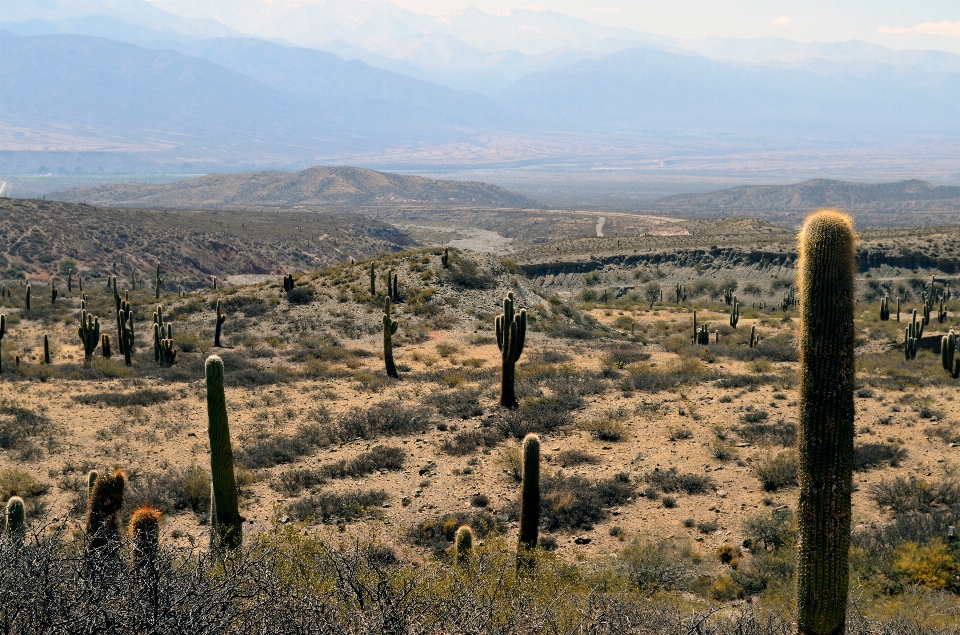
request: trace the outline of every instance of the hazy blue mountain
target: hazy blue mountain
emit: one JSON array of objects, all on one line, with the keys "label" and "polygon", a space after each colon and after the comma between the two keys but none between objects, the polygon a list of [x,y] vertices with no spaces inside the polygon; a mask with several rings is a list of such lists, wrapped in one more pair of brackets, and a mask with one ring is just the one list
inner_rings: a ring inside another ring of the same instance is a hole
[{"label": "hazy blue mountain", "polygon": [[720,62],[692,55],[681,55],[645,48],[622,51],[608,56],[526,76],[505,90],[500,101],[518,111],[539,116],[562,129],[626,131],[728,132],[743,135],[805,136],[823,139],[862,136],[887,139],[908,135],[934,135],[957,138],[960,134],[960,75],[924,72],[910,67],[871,62],[832,63],[825,60],[775,65],[744,65]]}]

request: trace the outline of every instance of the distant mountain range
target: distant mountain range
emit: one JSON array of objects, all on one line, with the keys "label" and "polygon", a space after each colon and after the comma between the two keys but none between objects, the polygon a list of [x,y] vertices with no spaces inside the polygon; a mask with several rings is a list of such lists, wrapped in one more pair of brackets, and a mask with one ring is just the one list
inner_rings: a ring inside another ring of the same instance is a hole
[{"label": "distant mountain range", "polygon": [[791,185],[761,186],[744,186],[707,193],[674,195],[657,201],[650,207],[681,213],[702,213],[723,214],[731,212],[807,212],[824,207],[836,207],[849,212],[878,212],[885,213],[918,211],[960,211],[960,187],[935,185],[919,180],[909,180],[893,183],[870,184],[821,179],[814,179]]},{"label": "distant mountain range", "polygon": [[124,183],[71,189],[52,194],[47,198],[67,202],[84,202],[95,205],[139,207],[238,207],[271,206],[289,207],[302,206],[387,206],[416,204],[429,205],[526,208],[539,206],[534,200],[498,187],[483,183],[435,180],[347,167],[315,167],[296,173],[270,171],[249,173],[215,174],[169,184]]}]

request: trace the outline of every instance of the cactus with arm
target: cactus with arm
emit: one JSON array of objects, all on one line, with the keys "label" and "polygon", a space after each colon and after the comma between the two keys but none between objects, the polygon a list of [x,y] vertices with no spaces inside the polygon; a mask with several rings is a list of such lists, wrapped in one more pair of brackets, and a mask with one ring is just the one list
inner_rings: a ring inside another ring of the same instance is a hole
[{"label": "cactus with arm", "polygon": [[215,339],[214,344],[215,347],[221,347],[220,337],[221,337],[222,326],[226,319],[226,315],[223,309],[222,300],[218,298],[216,305]]},{"label": "cactus with arm", "polygon": [[78,336],[80,337],[84,350],[84,363],[89,364],[92,360],[93,353],[100,342],[100,327],[99,318],[87,313],[85,308],[81,310],[80,324],[78,327]]},{"label": "cactus with arm", "polygon": [[396,332],[398,328],[398,322],[391,319],[390,313],[391,303],[390,298],[386,297],[384,304],[384,310],[382,318],[383,338],[383,353],[386,370],[388,377],[399,378],[393,357],[392,337]]},{"label": "cactus with arm", "polygon": [[527,312],[523,308],[519,313],[515,313],[513,292],[509,292],[503,301],[503,312],[496,317],[495,324],[497,341],[501,354],[501,384],[500,405],[509,408],[517,407],[517,401],[515,393],[515,366],[524,348],[527,323]]}]

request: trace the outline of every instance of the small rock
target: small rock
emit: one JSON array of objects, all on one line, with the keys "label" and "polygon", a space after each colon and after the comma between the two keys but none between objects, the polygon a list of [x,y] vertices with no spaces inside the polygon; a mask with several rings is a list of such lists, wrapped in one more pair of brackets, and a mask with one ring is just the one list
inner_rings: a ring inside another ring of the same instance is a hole
[{"label": "small rock", "polygon": [[721,498],[726,498],[728,493],[723,490],[718,490],[717,495],[718,496]]},{"label": "small rock", "polygon": [[593,540],[591,538],[583,536],[577,536],[574,540],[575,544],[582,545],[590,544]]},{"label": "small rock", "polygon": [[189,432],[187,436],[196,438],[197,436],[197,434],[193,432]]}]

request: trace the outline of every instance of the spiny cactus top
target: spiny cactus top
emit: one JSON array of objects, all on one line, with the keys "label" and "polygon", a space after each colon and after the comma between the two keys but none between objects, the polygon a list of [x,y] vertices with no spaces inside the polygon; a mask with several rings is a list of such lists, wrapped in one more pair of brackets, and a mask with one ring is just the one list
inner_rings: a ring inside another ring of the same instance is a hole
[{"label": "spiny cactus top", "polygon": [[9,538],[13,544],[22,544],[25,536],[25,510],[24,501],[19,496],[12,496],[7,502],[5,510],[5,530]]},{"label": "spiny cactus top", "polygon": [[158,509],[149,504],[144,504],[135,510],[131,515],[128,530],[129,535],[133,543],[132,557],[134,566],[142,566],[155,562],[159,547],[159,529],[162,512]]},{"label": "spiny cactus top", "polygon": [[808,218],[800,235],[798,277],[801,296],[799,344],[800,381],[799,418],[799,473],[800,495],[798,509],[797,621],[799,633],[834,634],[843,632],[848,591],[853,451],[855,366],[854,362],[855,248],[857,238],[850,217],[833,210],[823,210]]},{"label": "spiny cactus top", "polygon": [[540,512],[540,438],[534,434],[528,434],[523,441],[522,452],[522,484],[520,518],[519,541],[520,549],[533,549],[537,546]]}]

